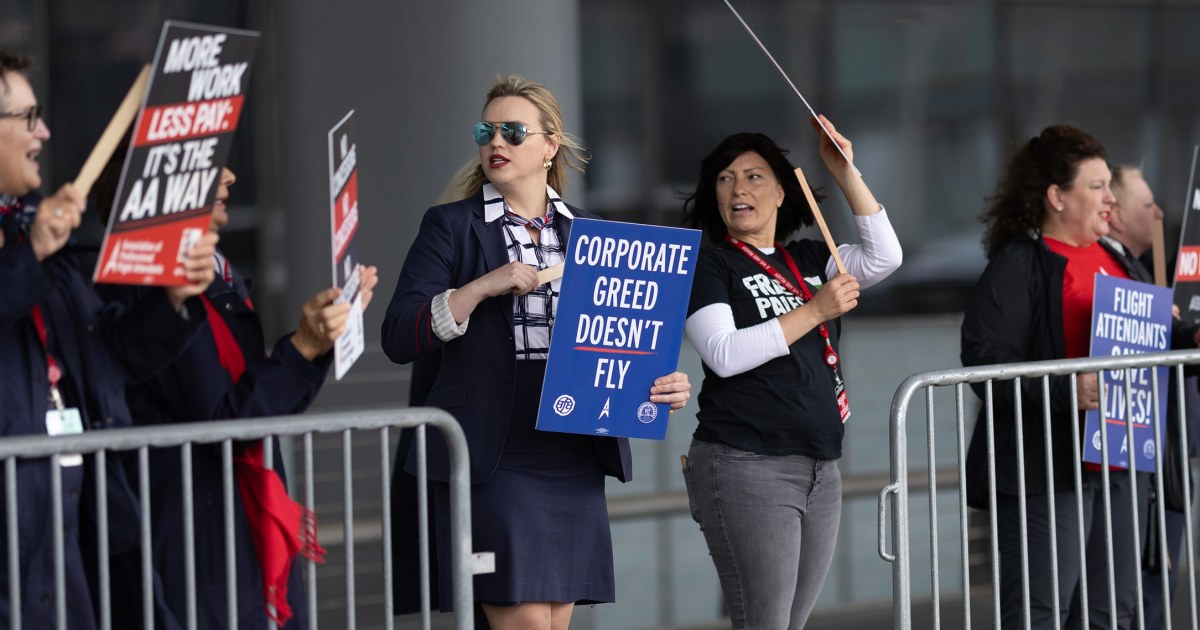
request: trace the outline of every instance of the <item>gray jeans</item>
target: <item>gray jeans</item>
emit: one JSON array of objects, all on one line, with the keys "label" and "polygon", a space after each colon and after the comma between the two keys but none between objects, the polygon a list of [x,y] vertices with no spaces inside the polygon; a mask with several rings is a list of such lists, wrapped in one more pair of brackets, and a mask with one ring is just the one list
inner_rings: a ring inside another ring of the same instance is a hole
[{"label": "gray jeans", "polygon": [[803,629],[818,597],[833,558],[841,512],[841,476],[836,461],[819,460],[804,456],[766,456],[723,445],[693,440],[683,469],[692,516],[701,527],[720,580],[726,603],[735,629]]}]

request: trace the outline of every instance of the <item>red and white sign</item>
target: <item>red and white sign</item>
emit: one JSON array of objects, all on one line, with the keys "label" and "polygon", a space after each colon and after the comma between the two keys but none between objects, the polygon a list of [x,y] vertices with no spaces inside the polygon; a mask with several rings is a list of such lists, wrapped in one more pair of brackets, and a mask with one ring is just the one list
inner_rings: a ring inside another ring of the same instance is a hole
[{"label": "red and white sign", "polygon": [[188,248],[208,230],[218,181],[239,121],[259,33],[169,21],[163,27],[150,80],[136,121],[94,278],[96,282],[126,284],[177,285],[186,283],[180,261]]},{"label": "red and white sign", "polygon": [[354,130],[352,110],[328,133],[330,175],[332,267],[334,285],[343,291],[337,302],[349,302],[351,306],[347,327],[335,344],[335,378],[340,380],[365,349],[362,297],[359,290],[361,277],[355,240],[359,222],[357,179],[357,151]]}]

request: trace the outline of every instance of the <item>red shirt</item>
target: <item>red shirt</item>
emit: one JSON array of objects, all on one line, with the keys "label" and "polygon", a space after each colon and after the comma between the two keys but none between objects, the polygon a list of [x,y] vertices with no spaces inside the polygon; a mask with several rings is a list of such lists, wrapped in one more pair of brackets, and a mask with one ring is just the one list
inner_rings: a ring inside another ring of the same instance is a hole
[{"label": "red shirt", "polygon": [[[1068,262],[1064,273],[1063,290],[1063,321],[1065,346],[1067,358],[1085,357],[1090,355],[1092,308],[1094,296],[1095,275],[1099,273],[1129,279],[1128,275],[1122,263],[1113,256],[1097,242],[1085,247],[1076,247],[1048,237],[1043,238],[1052,251],[1067,258]],[[1103,468],[1097,464],[1084,462],[1084,470],[1099,471]],[[1081,411],[1079,418],[1082,426],[1084,416]],[[1121,470],[1121,468],[1110,465],[1110,470]]]},{"label": "red shirt", "polygon": [[1052,251],[1068,259],[1064,274],[1063,287],[1063,329],[1067,359],[1090,356],[1092,310],[1095,282],[1094,277],[1098,273],[1126,279],[1130,278],[1122,263],[1097,242],[1084,247],[1076,247],[1045,236],[1044,240]]}]

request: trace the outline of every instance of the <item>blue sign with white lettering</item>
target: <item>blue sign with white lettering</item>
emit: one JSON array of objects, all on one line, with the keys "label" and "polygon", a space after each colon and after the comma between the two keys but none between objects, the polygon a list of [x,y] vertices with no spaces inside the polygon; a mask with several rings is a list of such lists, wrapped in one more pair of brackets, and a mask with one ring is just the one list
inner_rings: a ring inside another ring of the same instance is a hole
[{"label": "blue sign with white lettering", "polygon": [[[1158,419],[1163,432],[1167,395],[1168,367],[1128,369],[1129,383],[1126,389],[1126,370],[1109,370],[1102,372],[1101,409],[1086,411],[1083,461],[1101,463],[1102,436],[1099,430],[1101,413],[1105,420],[1109,466],[1129,469],[1131,452],[1138,472],[1156,471],[1154,421]],[[1115,356],[1168,350],[1170,341],[1172,317],[1172,293],[1170,289],[1097,273],[1095,280],[1092,326],[1091,357]],[[1155,408],[1151,369],[1157,370],[1157,412]],[[1129,444],[1126,421],[1132,423],[1132,449]]]},{"label": "blue sign with white lettering", "polygon": [[695,230],[576,218],[573,223],[552,335],[537,424],[539,430],[597,435],[665,439],[670,405],[649,402],[652,381],[676,370],[701,234]]}]

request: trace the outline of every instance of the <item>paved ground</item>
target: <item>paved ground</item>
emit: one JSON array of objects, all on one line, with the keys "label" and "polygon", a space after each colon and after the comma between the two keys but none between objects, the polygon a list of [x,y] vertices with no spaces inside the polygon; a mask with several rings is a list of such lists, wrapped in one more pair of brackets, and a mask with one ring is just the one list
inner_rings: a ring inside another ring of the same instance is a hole
[{"label": "paved ground", "polygon": [[[891,628],[892,611],[890,602],[876,602],[822,610],[815,612],[805,630],[859,630]],[[975,590],[971,601],[972,611],[971,628],[986,629],[991,627],[990,591],[984,588]],[[956,599],[942,601],[941,628],[966,628],[960,621],[962,612],[962,599]],[[912,613],[912,628],[917,629],[935,628],[929,602],[915,604]],[[1180,602],[1177,598],[1172,621],[1172,628],[1190,628],[1189,603],[1185,597]],[[727,630],[730,626],[727,621],[712,623],[660,628],[656,630]],[[419,616],[397,618],[396,630],[415,630],[421,628]],[[440,630],[453,628],[453,615],[438,615],[433,616],[433,628]],[[1147,623],[1147,628],[1156,626]]]}]

